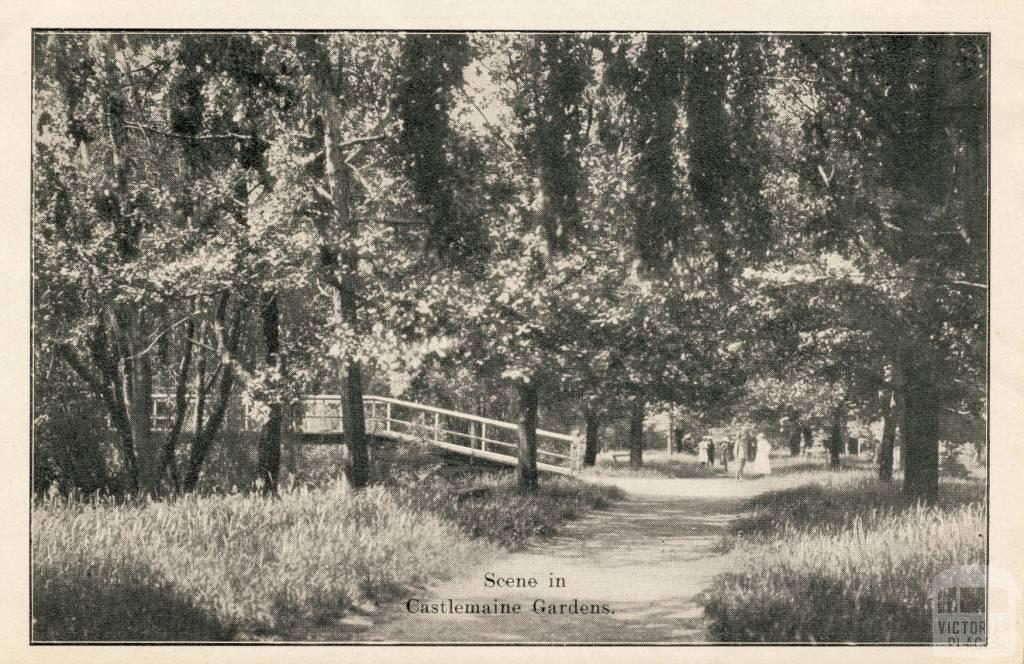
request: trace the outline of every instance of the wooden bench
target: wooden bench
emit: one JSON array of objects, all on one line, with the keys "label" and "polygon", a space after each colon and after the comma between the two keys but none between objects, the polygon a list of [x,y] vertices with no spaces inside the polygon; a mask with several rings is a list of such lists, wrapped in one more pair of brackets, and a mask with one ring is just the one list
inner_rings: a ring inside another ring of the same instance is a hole
[{"label": "wooden bench", "polygon": [[629,459],[630,453],[627,452],[623,453],[614,453],[611,455],[615,463],[618,463],[621,458]]}]

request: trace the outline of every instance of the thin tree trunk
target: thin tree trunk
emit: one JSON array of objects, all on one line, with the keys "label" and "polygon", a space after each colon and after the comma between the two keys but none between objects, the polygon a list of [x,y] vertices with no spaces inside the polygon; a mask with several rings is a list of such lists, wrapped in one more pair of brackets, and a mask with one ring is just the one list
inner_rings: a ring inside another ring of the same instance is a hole
[{"label": "thin tree trunk", "polygon": [[179,368],[179,377],[175,397],[175,418],[163,451],[163,463],[168,472],[175,492],[180,491],[181,486],[176,459],[176,453],[177,445],[187,412],[188,401],[187,396],[187,388],[190,378],[190,372],[195,336],[195,321],[191,317],[186,323],[184,348]]},{"label": "thin tree trunk", "polygon": [[215,330],[218,341],[218,347],[222,355],[222,362],[219,372],[219,377],[217,401],[208,419],[201,430],[197,430],[193,442],[183,488],[187,492],[193,491],[197,485],[201,470],[213,440],[218,434],[223,423],[233,388],[234,372],[232,366],[239,342],[242,324],[243,305],[239,302],[236,306],[230,330],[225,341],[224,324],[227,312],[228,294],[224,292],[218,306]]},{"label": "thin tree trunk", "polygon": [[[199,350],[199,358],[196,371],[196,397],[195,414],[193,426],[193,440],[202,430],[204,425],[207,391],[206,378],[207,356],[201,347]],[[198,337],[202,338],[204,325],[201,324]]]},{"label": "thin tree trunk", "polygon": [[803,440],[803,448],[809,450],[813,447],[813,434],[812,429],[809,423],[804,422],[801,426],[801,432]]},{"label": "thin tree trunk", "polygon": [[538,486],[537,451],[537,437],[539,396],[536,384],[531,381],[517,383],[517,390],[519,398],[517,483],[520,491],[535,492]]},{"label": "thin tree trunk", "polygon": [[845,403],[841,402],[833,408],[831,419],[830,446],[830,467],[837,470],[840,466],[840,455],[844,447],[845,429]]},{"label": "thin tree trunk", "polygon": [[879,454],[879,479],[884,482],[892,481],[896,425],[894,404],[895,398],[892,391],[887,391],[886,396],[884,414],[884,424]]},{"label": "thin tree trunk", "polygon": [[927,371],[909,362],[904,364],[906,383],[904,397],[903,463],[904,475],[904,493],[908,498],[934,503],[938,497],[939,456],[938,451],[938,417],[940,412],[939,397]]},{"label": "thin tree trunk", "polygon": [[596,458],[599,446],[599,436],[600,416],[593,410],[587,407],[584,411],[585,435],[585,443],[583,465],[593,467],[596,463]]},{"label": "thin tree trunk", "polygon": [[629,435],[629,443],[630,464],[632,468],[636,469],[641,467],[643,463],[643,448],[644,416],[646,403],[644,398],[638,396],[631,405]]},{"label": "thin tree trunk", "polygon": [[[283,403],[276,399],[269,407],[269,416],[259,439],[258,450],[259,475],[263,482],[263,490],[268,493],[276,493],[277,489],[280,469],[283,415]],[[280,356],[280,314],[277,295],[273,293],[264,294],[264,301],[262,309],[262,327],[265,349],[265,360],[268,367],[277,366],[279,371],[283,371],[283,363]]]}]

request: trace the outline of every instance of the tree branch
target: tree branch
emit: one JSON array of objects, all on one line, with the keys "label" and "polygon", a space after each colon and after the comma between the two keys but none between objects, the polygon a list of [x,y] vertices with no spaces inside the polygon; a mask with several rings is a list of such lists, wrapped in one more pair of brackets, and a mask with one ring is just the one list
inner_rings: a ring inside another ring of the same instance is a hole
[{"label": "tree branch", "polygon": [[199,134],[195,135],[183,134],[133,122],[124,122],[125,127],[176,139],[187,140],[251,140],[253,136],[231,132],[220,134]]},{"label": "tree branch", "polygon": [[388,138],[388,134],[380,134],[356,138],[342,142],[336,146],[340,149],[345,149],[362,144],[383,140]]}]

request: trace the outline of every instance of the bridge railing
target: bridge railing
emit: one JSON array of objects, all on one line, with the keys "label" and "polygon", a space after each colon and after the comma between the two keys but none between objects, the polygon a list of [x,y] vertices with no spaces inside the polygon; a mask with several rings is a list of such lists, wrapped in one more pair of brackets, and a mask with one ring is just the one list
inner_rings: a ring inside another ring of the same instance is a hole
[{"label": "bridge railing", "polygon": [[[387,431],[402,427],[434,442],[445,442],[466,445],[484,452],[492,452],[514,457],[518,455],[517,427],[513,424],[476,415],[386,397],[370,396],[365,399],[370,420]],[[554,465],[571,465],[577,439],[572,436],[538,429],[538,462]],[[407,414],[406,420],[401,417],[403,408]]]},{"label": "bridge railing", "polygon": [[[442,446],[455,446],[479,452],[482,457],[494,455],[515,458],[518,454],[517,429],[515,424],[476,415],[383,396],[365,395],[364,409],[368,433],[400,436],[420,440]],[[340,395],[327,394],[303,395],[300,414],[292,420],[292,429],[307,434],[337,434],[343,431]],[[537,430],[538,463],[569,468],[578,465],[579,450],[578,439],[572,436],[544,430]],[[169,430],[173,417],[173,394],[153,394],[153,424],[155,430]],[[240,410],[232,411],[230,428],[240,431],[255,432],[261,428],[244,402]],[[185,431],[190,433],[194,419],[194,404],[190,401],[190,416],[185,419]]]}]

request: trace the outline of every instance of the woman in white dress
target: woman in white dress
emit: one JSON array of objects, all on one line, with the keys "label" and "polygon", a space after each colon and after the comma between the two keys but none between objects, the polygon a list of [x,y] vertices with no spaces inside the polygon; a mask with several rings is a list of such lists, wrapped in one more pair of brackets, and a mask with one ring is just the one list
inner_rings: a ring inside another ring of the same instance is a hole
[{"label": "woman in white dress", "polygon": [[703,466],[707,465],[709,461],[708,452],[708,439],[705,437],[700,440],[698,444],[698,463]]},{"label": "woman in white dress", "polygon": [[771,445],[767,437],[764,433],[758,433],[756,441],[756,454],[752,470],[753,474],[764,475],[766,476],[771,474],[770,454],[771,450]]}]

